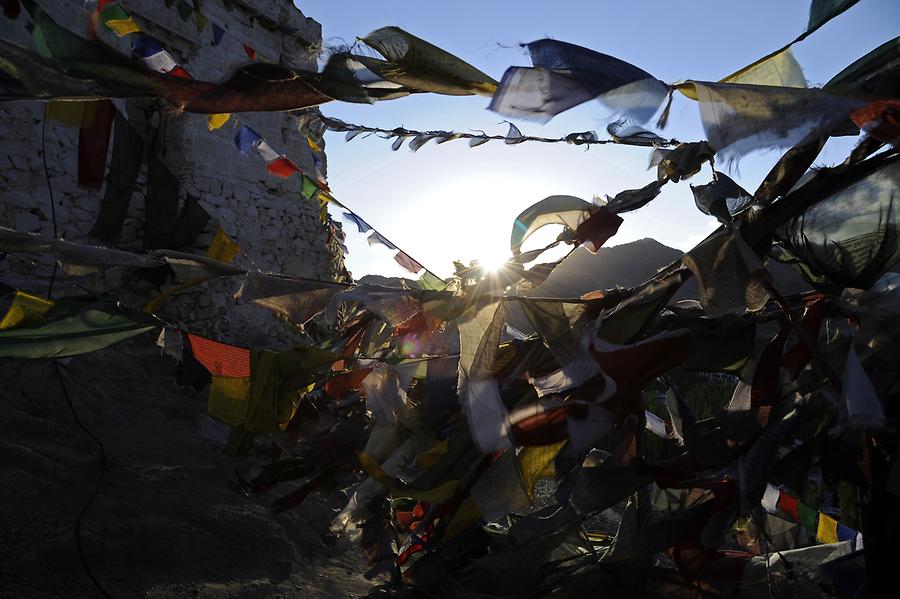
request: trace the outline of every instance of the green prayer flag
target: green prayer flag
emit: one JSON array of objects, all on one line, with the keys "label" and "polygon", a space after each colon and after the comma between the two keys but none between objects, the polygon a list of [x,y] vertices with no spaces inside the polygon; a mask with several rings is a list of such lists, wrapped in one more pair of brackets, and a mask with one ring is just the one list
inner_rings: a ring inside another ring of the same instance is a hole
[{"label": "green prayer flag", "polygon": [[183,0],[178,1],[177,9],[179,14],[183,21],[187,21],[194,12],[194,10],[192,6]]},{"label": "green prayer flag", "polygon": [[815,533],[817,529],[817,518],[818,514],[817,510],[809,506],[802,502],[799,502],[799,508],[798,508],[800,524],[808,531]]},{"label": "green prayer flag", "polygon": [[143,159],[144,141],[138,133],[120,113],[116,113],[115,119],[114,142],[105,194],[102,201],[97,221],[89,234],[106,243],[112,243],[118,240],[136,184]]},{"label": "green prayer flag", "polygon": [[31,359],[68,357],[96,351],[159,327],[158,321],[150,315],[110,302],[84,302],[61,300],[50,309],[42,320],[31,325],[0,331],[0,358],[20,358]]},{"label": "green prayer flag", "polygon": [[203,230],[210,219],[210,214],[206,211],[195,197],[188,195],[176,221],[171,243],[173,249],[192,245],[198,236]]},{"label": "green prayer flag", "polygon": [[302,181],[301,194],[304,199],[311,199],[316,193],[319,189],[318,185],[310,178],[306,175],[302,175]]},{"label": "green prayer flag", "polygon": [[144,250],[150,250],[171,247],[176,227],[176,222],[178,215],[178,199],[179,191],[178,180],[154,152],[148,152],[147,189],[145,208]]}]

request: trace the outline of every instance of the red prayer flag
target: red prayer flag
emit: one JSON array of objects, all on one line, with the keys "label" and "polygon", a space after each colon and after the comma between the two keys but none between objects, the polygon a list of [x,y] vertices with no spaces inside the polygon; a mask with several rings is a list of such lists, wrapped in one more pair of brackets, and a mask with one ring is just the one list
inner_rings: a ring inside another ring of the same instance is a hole
[{"label": "red prayer flag", "polygon": [[900,143],[900,100],[889,99],[875,101],[852,113],[851,117],[854,123],[874,138],[887,143],[896,144]]},{"label": "red prayer flag", "polygon": [[790,516],[793,521],[799,521],[799,506],[798,499],[790,495],[783,491],[781,491],[776,505],[781,511]]},{"label": "red prayer flag", "polygon": [[602,245],[610,238],[616,234],[623,221],[621,217],[610,211],[605,207],[600,207],[593,211],[590,217],[577,226],[575,233],[575,240],[579,243],[584,245],[590,252],[595,254]]},{"label": "red prayer flag", "polygon": [[107,156],[113,119],[116,112],[114,104],[109,100],[101,100],[87,105],[82,121],[82,125],[79,132],[78,161],[78,183],[86,187],[98,190],[102,187],[106,166]]},{"label": "red prayer flag", "polygon": [[243,47],[248,57],[252,60],[256,60],[257,54],[255,49],[250,46],[246,44],[242,44]]},{"label": "red prayer flag", "polygon": [[167,72],[168,75],[185,79],[194,79],[183,67],[179,65]]},{"label": "red prayer flag", "polygon": [[223,377],[249,377],[251,373],[250,362],[250,350],[219,342],[189,333],[188,337],[193,356],[213,375]]},{"label": "red prayer flag", "polygon": [[268,172],[283,178],[289,178],[292,174],[302,172],[298,166],[286,157],[283,156],[270,161],[267,165]]}]

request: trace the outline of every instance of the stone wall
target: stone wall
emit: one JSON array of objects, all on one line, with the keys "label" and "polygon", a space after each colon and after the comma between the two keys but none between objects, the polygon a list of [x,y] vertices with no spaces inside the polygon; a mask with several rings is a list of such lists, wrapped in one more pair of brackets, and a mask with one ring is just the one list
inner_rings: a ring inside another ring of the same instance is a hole
[{"label": "stone wall", "polygon": [[[267,173],[265,162],[255,153],[240,155],[233,141],[239,126],[234,118],[219,130],[208,132],[205,115],[177,114],[169,107],[147,100],[114,101],[143,136],[157,129],[164,140],[159,155],[179,180],[181,201],[189,194],[197,198],[212,218],[193,246],[180,250],[203,253],[219,226],[242,247],[234,263],[247,268],[289,275],[331,279],[343,270],[342,257],[330,249],[328,226],[321,223],[319,203],[301,198],[299,176],[284,180]],[[44,117],[43,102],[8,102],[0,104],[0,226],[53,236],[50,191],[52,187],[59,236],[71,241],[98,244],[87,235],[96,221],[103,192],[84,188],[77,183],[78,129]],[[120,4],[197,79],[218,81],[249,59],[242,44],[253,46],[260,57],[292,67],[314,69],[321,42],[321,25],[306,17],[288,0],[203,0],[201,7],[204,15],[227,31],[218,46],[213,44],[210,24],[199,32],[195,14],[184,20],[175,6],[167,9],[163,0],[120,0]],[[292,328],[268,312],[251,305],[237,305],[232,296],[241,282],[233,279],[207,284],[169,300],[160,313],[163,317],[186,328],[221,339],[246,344],[282,347],[298,339]],[[301,112],[289,113],[243,113],[237,118],[253,128],[273,147],[293,160],[304,172],[315,173]],[[157,294],[158,288],[134,273],[110,271],[84,280],[59,280],[54,295],[82,292],[84,287],[138,305]],[[17,288],[43,292],[54,260],[12,255],[0,261],[0,279]],[[39,4],[59,23],[80,35],[88,35],[88,13],[80,0],[39,0]],[[145,178],[141,174],[117,248],[141,252]],[[13,21],[0,15],[0,37],[33,47],[26,11]],[[101,27],[101,39],[130,56],[130,37],[119,38]]]}]

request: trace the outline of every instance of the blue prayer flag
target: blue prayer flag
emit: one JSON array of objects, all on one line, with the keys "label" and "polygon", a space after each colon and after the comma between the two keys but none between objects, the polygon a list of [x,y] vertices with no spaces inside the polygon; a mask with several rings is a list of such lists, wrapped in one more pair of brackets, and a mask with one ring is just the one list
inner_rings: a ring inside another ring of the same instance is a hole
[{"label": "blue prayer flag", "polygon": [[239,130],[235,138],[235,143],[240,152],[246,154],[253,148],[258,145],[261,140],[261,136],[247,125],[243,125]]}]

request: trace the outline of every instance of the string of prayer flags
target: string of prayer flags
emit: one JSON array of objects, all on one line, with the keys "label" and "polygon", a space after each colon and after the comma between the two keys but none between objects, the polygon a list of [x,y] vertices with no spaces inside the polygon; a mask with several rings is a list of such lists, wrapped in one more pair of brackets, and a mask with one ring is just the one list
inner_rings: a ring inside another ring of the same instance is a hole
[{"label": "string of prayer flags", "polygon": [[761,501],[762,508],[770,513],[776,514],[780,512],[788,516],[790,520],[800,524],[821,543],[836,543],[840,541],[848,541],[857,539],[859,533],[854,529],[838,522],[834,517],[824,512],[821,512],[799,500],[794,496],[768,483]]}]

